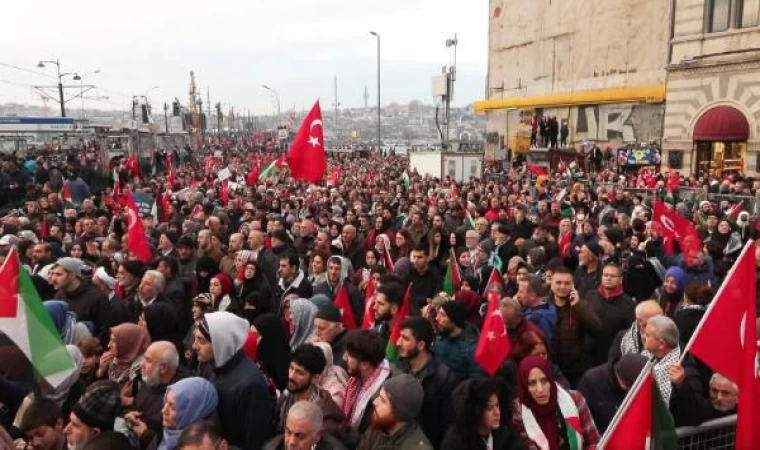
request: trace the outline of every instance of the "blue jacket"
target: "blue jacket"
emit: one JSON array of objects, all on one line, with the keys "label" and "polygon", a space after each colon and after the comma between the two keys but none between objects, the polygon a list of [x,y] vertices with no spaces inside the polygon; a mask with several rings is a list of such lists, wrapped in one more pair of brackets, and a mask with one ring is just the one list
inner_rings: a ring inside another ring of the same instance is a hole
[{"label": "blue jacket", "polygon": [[546,302],[542,304],[532,307],[525,307],[523,310],[523,317],[529,320],[539,327],[544,334],[547,342],[552,342],[554,331],[557,321],[557,315],[556,308],[551,302]]},{"label": "blue jacket", "polygon": [[477,346],[479,338],[479,331],[473,326],[468,324],[461,334],[455,337],[439,336],[435,344],[434,351],[435,358],[446,365],[449,369],[455,373],[459,380],[482,376],[483,372],[479,365],[474,360],[475,350]]}]

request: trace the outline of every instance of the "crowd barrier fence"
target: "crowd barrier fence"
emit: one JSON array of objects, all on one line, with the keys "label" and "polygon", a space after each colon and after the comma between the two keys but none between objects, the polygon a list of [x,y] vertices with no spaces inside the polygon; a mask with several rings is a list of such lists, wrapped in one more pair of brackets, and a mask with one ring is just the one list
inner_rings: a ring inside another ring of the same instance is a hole
[{"label": "crowd barrier fence", "polygon": [[679,450],[724,450],[734,449],[735,445],[735,431],[737,416],[733,415],[706,422],[696,427],[681,427],[676,430]]}]

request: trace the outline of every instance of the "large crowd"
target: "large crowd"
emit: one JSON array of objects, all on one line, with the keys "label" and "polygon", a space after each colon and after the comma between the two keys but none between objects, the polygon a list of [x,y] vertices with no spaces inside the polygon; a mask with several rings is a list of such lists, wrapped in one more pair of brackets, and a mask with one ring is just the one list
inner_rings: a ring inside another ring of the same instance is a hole
[{"label": "large crowd", "polygon": [[[542,449],[594,449],[643,367],[652,360],[657,384],[677,426],[693,425],[736,413],[738,386],[682,351],[746,241],[759,237],[751,210],[737,213],[731,195],[760,195],[760,180],[737,176],[720,179],[676,178],[679,187],[726,194],[721,202],[680,197],[669,174],[647,174],[648,196],[635,189],[642,177],[601,171],[578,181],[563,173],[534,176],[524,163],[493,170],[501,175],[457,183],[408,171],[406,158],[392,154],[330,157],[327,181],[315,185],[293,180],[286,169],[258,177],[276,156],[252,136],[209,139],[201,152],[163,154],[141,170],[122,157],[107,162],[106,174],[115,173],[118,187],[154,199],[156,211],[144,211],[141,220],[152,256],[146,264],[129,251],[127,217],[110,182],[102,189],[91,188],[97,165],[85,152],[43,154],[34,159],[4,158],[0,186],[9,201],[3,208],[0,263],[16,250],[76,367],[56,388],[47,383],[10,339],[0,332],[0,448],[48,450],[131,449]],[[666,198],[696,227],[703,244],[689,259],[666,251],[661,228],[652,219],[652,198]],[[474,357],[493,290],[499,291],[497,312],[504,324],[511,351],[491,374]]]}]

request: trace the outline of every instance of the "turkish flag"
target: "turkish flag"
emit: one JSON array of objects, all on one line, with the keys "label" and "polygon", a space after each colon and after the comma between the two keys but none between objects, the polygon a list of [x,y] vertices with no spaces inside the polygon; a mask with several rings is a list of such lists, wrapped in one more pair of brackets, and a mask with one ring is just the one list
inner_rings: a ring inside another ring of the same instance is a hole
[{"label": "turkish flag", "polygon": [[510,343],[506,331],[505,324],[501,316],[499,306],[499,296],[497,292],[493,291],[489,293],[489,300],[488,311],[484,321],[478,344],[475,351],[474,360],[492,377],[509,354],[511,350]]},{"label": "turkish flag", "polygon": [[374,283],[370,277],[367,285],[366,292],[363,318],[362,325],[362,329],[366,330],[371,329],[374,325],[375,320],[374,299]]},{"label": "turkish flag", "polygon": [[126,191],[126,197],[128,216],[128,250],[141,261],[146,264],[152,259],[152,253],[147,240],[142,222],[132,195],[131,191]]},{"label": "turkish flag", "polygon": [[318,100],[302,122],[287,156],[287,162],[293,178],[315,183],[323,179],[327,166],[327,158],[325,153],[321,112]]},{"label": "turkish flag", "polygon": [[176,178],[173,165],[173,159],[170,153],[166,157],[167,164],[168,178],[168,182],[169,184],[171,189],[173,189],[176,182]]},{"label": "turkish flag", "polygon": [[694,255],[701,250],[701,240],[692,223],[686,219],[682,217],[672,209],[659,201],[654,201],[654,210],[653,221],[661,225],[664,238],[678,241],[682,252],[687,262],[693,259]]},{"label": "turkish flag", "polygon": [[222,183],[220,197],[222,204],[226,207],[229,201],[229,184],[227,179],[226,179],[222,181]]},{"label": "turkish flag", "polygon": [[127,170],[129,170],[133,177],[134,178],[139,178],[140,176],[140,172],[139,165],[134,155],[131,155],[126,162],[125,166]]},{"label": "turkish flag", "polygon": [[353,330],[357,328],[356,322],[345,286],[341,284],[335,297],[333,300],[334,305],[340,310],[343,324],[346,329]]},{"label": "turkish flag", "polygon": [[760,387],[755,364],[757,355],[756,302],[755,294],[757,282],[756,275],[755,245],[753,241],[749,241],[718,291],[703,317],[686,349],[712,369],[737,384],[739,388],[738,411],[736,434],[736,449],[745,450],[760,448],[760,428],[756,420],[760,415]]}]

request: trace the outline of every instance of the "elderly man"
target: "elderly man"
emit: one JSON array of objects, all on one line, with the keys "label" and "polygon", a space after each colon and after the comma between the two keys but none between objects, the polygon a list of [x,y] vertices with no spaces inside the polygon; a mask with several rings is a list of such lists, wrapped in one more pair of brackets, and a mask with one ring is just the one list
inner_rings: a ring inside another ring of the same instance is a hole
[{"label": "elderly man", "polygon": [[656,380],[662,396],[666,404],[670,403],[671,395],[673,391],[673,384],[671,384],[671,366],[679,362],[680,356],[679,330],[673,320],[663,315],[659,315],[649,319],[645,328],[644,335],[644,350],[641,354],[649,358],[653,358],[655,362],[653,368]]},{"label": "elderly man", "polygon": [[[164,289],[166,281],[162,273],[156,270],[147,270],[143,276],[138,288],[136,297],[137,301],[133,302],[130,306],[134,315],[139,318],[144,308],[154,303],[166,302],[162,293]],[[178,315],[181,310],[177,310]]]},{"label": "elderly man", "polygon": [[74,406],[70,414],[70,423],[64,428],[69,450],[80,450],[87,442],[105,431],[113,430],[116,418],[121,414],[121,405],[118,384],[106,381],[102,381],[91,385]]},{"label": "elderly man", "polygon": [[83,264],[81,260],[67,257],[59,259],[49,272],[50,281],[57,293],[55,298],[66,301],[69,305],[71,311],[77,315],[77,320],[85,323],[93,334],[100,339],[104,346],[108,344],[110,337],[110,331],[107,327],[108,323],[108,301],[103,293],[96,287],[82,277]]},{"label": "elderly man", "polygon": [[239,233],[235,233],[230,236],[228,246],[228,254],[222,257],[220,264],[220,270],[229,276],[233,279],[237,278],[237,271],[235,265],[235,259],[239,253],[243,248],[245,241],[243,234]]},{"label": "elderly man", "polygon": [[672,365],[670,369],[670,379],[673,385],[673,393],[671,399],[670,408],[677,426],[696,426],[704,422],[734,414],[736,415],[739,389],[737,385],[718,373],[713,374],[709,383],[709,398],[705,397],[701,389],[702,385],[699,381],[698,373],[693,364],[694,360],[687,358],[683,365],[677,363]]},{"label": "elderly man", "polygon": [[345,450],[346,446],[334,437],[323,432],[323,412],[319,406],[307,400],[303,400],[295,403],[288,411],[283,434],[277,436],[264,446],[262,450]]},{"label": "elderly man", "polygon": [[622,355],[629,353],[642,353],[643,349],[645,327],[649,319],[655,316],[664,314],[663,310],[658,302],[653,300],[647,300],[638,304],[634,309],[635,320],[629,329],[618,332],[617,336],[610,347],[608,355],[608,360],[618,358]]},{"label": "elderly man", "polygon": [[345,368],[345,362],[343,359],[346,347],[346,339],[347,331],[342,322],[342,318],[340,310],[333,304],[327,304],[319,307],[314,320],[314,342],[323,342],[328,343],[331,347],[335,364]]},{"label": "elderly man", "polygon": [[265,247],[265,234],[260,230],[251,230],[248,237],[248,242],[249,248],[253,253],[253,258],[256,262],[258,270],[262,271],[270,286],[274,287],[277,286],[278,276],[278,259],[270,250]]},{"label": "elderly man", "polygon": [[342,247],[341,251],[341,255],[350,261],[354,270],[357,270],[365,266],[365,252],[355,226],[348,224],[343,226],[341,237],[341,243]]},{"label": "elderly man", "polygon": [[122,396],[122,404],[129,412],[125,413],[125,418],[131,429],[139,439],[141,448],[147,448],[155,436],[160,436],[162,432],[162,411],[165,393],[168,386],[188,375],[187,369],[179,365],[179,354],[174,344],[166,341],[158,341],[153,343],[146,349],[141,370],[142,382],[135,398]]}]

